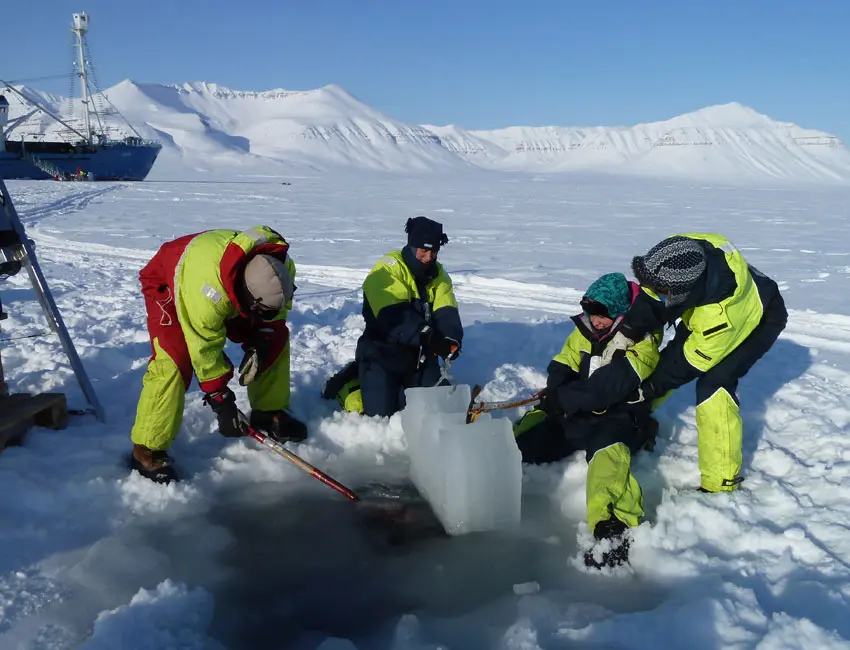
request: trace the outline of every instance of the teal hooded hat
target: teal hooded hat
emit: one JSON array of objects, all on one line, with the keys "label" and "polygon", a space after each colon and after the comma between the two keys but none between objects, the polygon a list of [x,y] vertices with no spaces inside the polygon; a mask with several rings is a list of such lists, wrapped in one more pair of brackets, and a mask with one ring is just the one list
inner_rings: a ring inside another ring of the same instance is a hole
[{"label": "teal hooded hat", "polygon": [[582,308],[586,313],[605,316],[615,319],[626,314],[631,305],[632,292],[629,283],[623,273],[610,273],[602,276],[591,284],[581,301]]}]

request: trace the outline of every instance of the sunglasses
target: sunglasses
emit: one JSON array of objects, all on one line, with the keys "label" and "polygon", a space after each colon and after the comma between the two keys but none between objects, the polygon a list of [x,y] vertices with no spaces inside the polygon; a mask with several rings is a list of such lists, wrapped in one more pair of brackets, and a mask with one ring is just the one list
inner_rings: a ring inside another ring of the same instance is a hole
[{"label": "sunglasses", "polygon": [[271,308],[264,305],[262,303],[259,299],[255,299],[254,303],[250,307],[249,311],[264,321],[272,321],[279,313],[278,309]]}]

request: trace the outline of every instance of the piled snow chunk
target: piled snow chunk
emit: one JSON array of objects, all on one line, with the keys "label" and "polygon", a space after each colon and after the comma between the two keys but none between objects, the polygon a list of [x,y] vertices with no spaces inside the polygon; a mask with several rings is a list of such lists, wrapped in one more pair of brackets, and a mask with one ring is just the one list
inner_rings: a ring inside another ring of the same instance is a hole
[{"label": "piled snow chunk", "polygon": [[492,419],[485,413],[473,423],[465,424],[472,391],[468,385],[406,389],[406,406],[401,415],[402,426],[406,438],[410,460],[410,476],[415,486],[429,502],[448,534],[455,535],[507,528],[520,522],[522,473],[521,455],[516,445],[510,422],[506,418]]},{"label": "piled snow chunk", "polygon": [[540,588],[539,584],[535,581],[530,581],[532,582],[521,583],[513,585],[513,592],[517,595],[521,595],[521,596],[534,594],[539,592]]},{"label": "piled snow chunk", "polygon": [[189,590],[186,585],[167,579],[159,584],[155,590],[140,589],[127,605],[123,605],[113,610],[101,612],[95,621],[92,635],[80,646],[80,650],[114,650],[120,648],[132,648],[136,650],[163,650],[170,649],[191,650],[224,650],[223,646],[205,634],[212,621],[214,602],[212,596],[201,588]]}]

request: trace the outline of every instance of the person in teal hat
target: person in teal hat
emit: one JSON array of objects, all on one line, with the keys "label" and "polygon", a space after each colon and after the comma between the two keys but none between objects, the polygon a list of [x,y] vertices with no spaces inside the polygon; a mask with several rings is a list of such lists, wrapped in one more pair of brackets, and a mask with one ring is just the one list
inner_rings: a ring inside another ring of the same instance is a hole
[{"label": "person in teal hat", "polygon": [[586,552],[585,563],[589,566],[614,566],[627,561],[629,541],[628,529],[638,525],[643,512],[641,488],[630,471],[631,455],[652,443],[658,425],[650,416],[650,404],[643,400],[639,389],[643,381],[651,375],[659,359],[660,331],[651,333],[627,348],[606,355],[605,350],[617,333],[639,291],[639,286],[620,273],[608,273],[593,282],[581,300],[582,312],[572,318],[575,326],[561,350],[549,363],[547,382],[540,405],[523,416],[513,428],[524,462],[538,464],[557,461],[584,449],[588,465],[586,488],[587,518],[590,529],[597,540],[608,540],[605,552]]}]

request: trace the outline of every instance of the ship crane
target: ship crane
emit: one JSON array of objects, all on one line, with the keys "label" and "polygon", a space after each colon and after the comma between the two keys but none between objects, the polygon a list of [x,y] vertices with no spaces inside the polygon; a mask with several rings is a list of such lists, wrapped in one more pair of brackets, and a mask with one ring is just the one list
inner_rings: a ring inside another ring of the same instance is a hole
[{"label": "ship crane", "polygon": [[[25,116],[28,118],[38,111],[43,112],[81,138],[86,139],[83,134],[53,112],[34,100],[28,97],[8,82],[0,78],[0,83],[8,90],[18,96],[29,105],[34,106],[34,110]],[[16,125],[24,122],[16,120]],[[10,131],[14,127],[9,127],[6,131]]]},{"label": "ship crane", "polygon": [[[74,69],[71,78],[80,81],[80,100],[83,115],[68,121],[59,116],[55,108],[30,96],[24,88],[19,89],[0,78],[0,89],[4,84],[10,93],[23,100],[23,106],[31,106],[10,122],[8,101],[0,94],[0,179],[23,178],[69,180],[142,180],[148,175],[162,148],[162,142],[145,139],[101,90],[88,48],[89,16],[85,13],[73,13],[71,28],[74,50]],[[42,112],[64,128],[48,132],[38,123],[35,133],[23,133],[35,112]],[[120,131],[103,117],[116,115],[124,121],[133,135],[109,136],[110,131]],[[8,140],[14,130],[20,137],[13,140]],[[74,105],[73,86],[70,105]]]},{"label": "ship crane", "polygon": [[86,135],[85,140],[87,144],[93,143],[93,133],[91,125],[91,113],[90,108],[91,96],[88,84],[88,75],[86,62],[84,53],[85,47],[85,36],[88,31],[88,15],[85,13],[75,13],[72,15],[73,23],[71,30],[75,38],[78,59],[77,64],[81,90],[81,99],[84,109],[85,131]]}]

